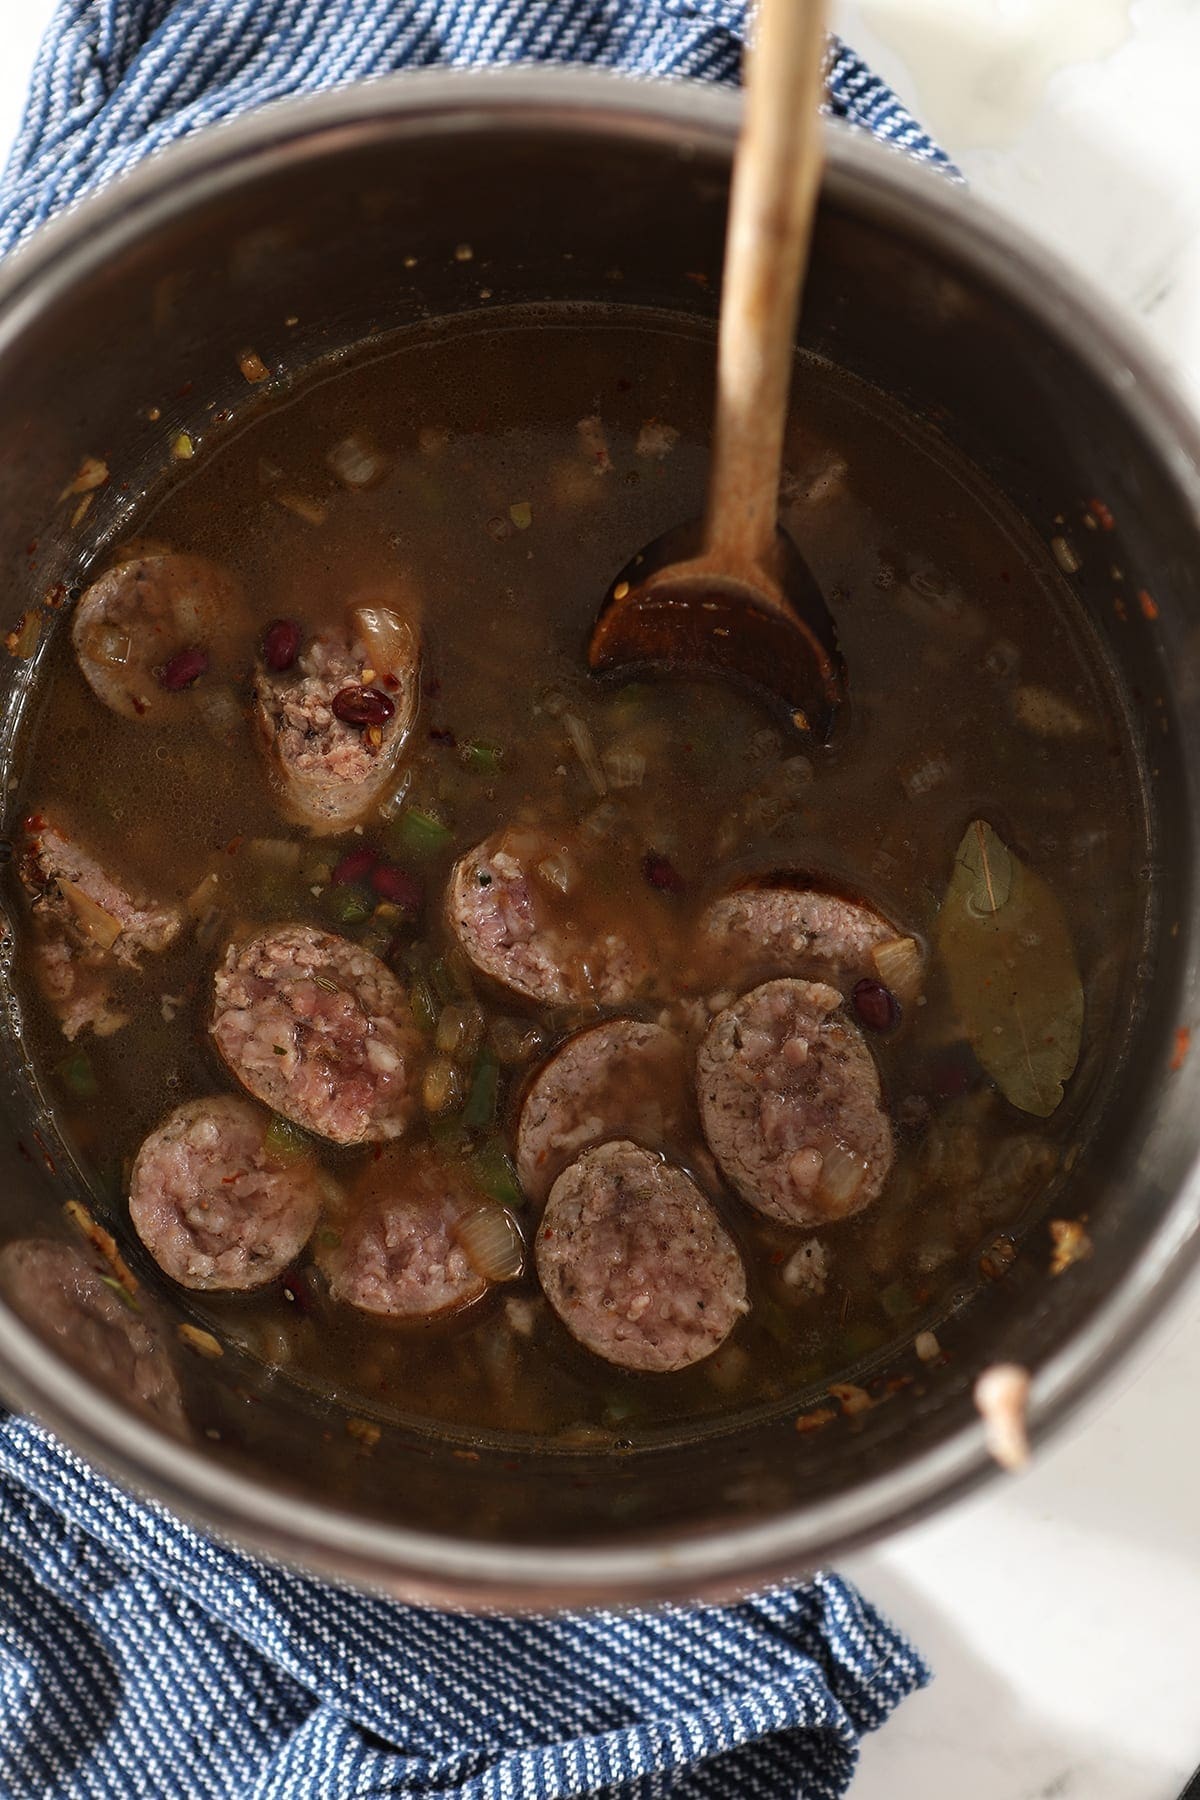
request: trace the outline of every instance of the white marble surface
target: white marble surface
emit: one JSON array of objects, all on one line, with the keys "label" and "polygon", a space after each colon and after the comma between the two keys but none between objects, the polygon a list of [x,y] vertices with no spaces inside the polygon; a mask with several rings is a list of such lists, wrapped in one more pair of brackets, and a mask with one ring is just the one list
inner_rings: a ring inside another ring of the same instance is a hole
[{"label": "white marble surface", "polygon": [[[1024,1479],[1000,1483],[952,1512],[851,1561],[847,1571],[921,1643],[938,1675],[866,1746],[853,1800],[1174,1800],[1200,1756],[1200,1294],[1177,1305],[1157,1340],[1107,1393],[1086,1424],[1058,1443]],[[977,191],[1010,210],[1143,318],[1150,333],[1200,398],[1200,107],[1193,87],[1200,69],[1200,0],[843,0],[836,10],[844,33],[891,78],[960,162]],[[28,69],[53,0],[0,0],[0,143],[15,131]]]}]

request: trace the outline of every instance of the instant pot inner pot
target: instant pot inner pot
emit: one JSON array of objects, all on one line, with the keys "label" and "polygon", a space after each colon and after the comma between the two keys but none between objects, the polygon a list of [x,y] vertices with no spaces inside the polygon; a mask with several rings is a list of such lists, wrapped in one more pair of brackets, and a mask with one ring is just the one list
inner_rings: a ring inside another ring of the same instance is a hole
[{"label": "instant pot inner pot", "polygon": [[[804,314],[803,345],[894,395],[972,457],[1046,540],[1058,514],[1100,496],[1115,516],[1110,560],[1156,597],[1158,621],[1116,616],[1111,580],[1094,557],[1076,583],[1087,626],[1125,701],[1145,765],[1146,860],[1127,875],[1146,894],[1147,935],[1129,950],[1128,1036],[1069,1182],[1031,1219],[1007,1278],[975,1293],[937,1329],[947,1360],[923,1370],[909,1352],[896,1367],[909,1380],[883,1404],[804,1436],[792,1424],[801,1399],[775,1417],[646,1450],[587,1454],[384,1430],[375,1445],[346,1429],[350,1413],[229,1350],[213,1362],[177,1350],[200,1448],[264,1482],[367,1516],[440,1532],[547,1544],[668,1532],[675,1537],[852,1495],[972,1427],[971,1382],[985,1361],[1012,1357],[1040,1371],[1097,1322],[1100,1307],[1120,1284],[1159,1274],[1172,1201],[1192,1159],[1193,1070],[1167,1071],[1192,982],[1190,917],[1191,799],[1184,767],[1196,711],[1194,523],[1168,460],[1087,365],[1069,309],[1050,319],[1005,295],[1021,270],[953,235],[931,175],[927,209],[910,185],[892,193],[886,159],[837,150],[828,180]],[[83,237],[71,231],[13,270],[0,326],[0,545],[12,617],[60,583],[73,592],[93,548],[168,465],[170,441],[185,427],[202,447],[253,400],[236,358],[249,345],[270,365],[296,368],[423,320],[516,303],[611,302],[710,318],[718,292],[731,131],[727,122],[682,141],[679,128],[631,111],[625,121],[583,108],[535,123],[524,112],[392,114],[266,140],[180,164],[172,183],[111,194]],[[4,1033],[0,1224],[4,1237],[56,1230],[73,1178],[34,1099],[15,1020]],[[1045,1215],[1087,1216],[1094,1253],[1059,1280],[1051,1277]],[[104,456],[113,478],[75,529],[60,494],[86,455]],[[4,1313],[0,1341],[12,1392],[45,1401],[16,1324]],[[3,658],[10,756],[32,665]],[[187,1317],[187,1297],[167,1289],[134,1243],[127,1253],[174,1323]],[[116,1203],[114,1230],[131,1239]],[[120,1468],[120,1445],[100,1446]]]}]

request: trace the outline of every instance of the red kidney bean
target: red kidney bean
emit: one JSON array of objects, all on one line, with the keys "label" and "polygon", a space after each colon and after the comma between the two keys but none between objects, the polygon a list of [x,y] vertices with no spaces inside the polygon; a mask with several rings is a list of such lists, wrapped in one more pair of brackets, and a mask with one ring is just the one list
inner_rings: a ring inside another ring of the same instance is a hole
[{"label": "red kidney bean", "polygon": [[370,882],[376,893],[384,899],[397,905],[407,912],[415,914],[420,911],[424,896],[423,884],[418,878],[391,864],[379,863],[371,869]]},{"label": "red kidney bean", "polygon": [[395,713],[395,703],[379,689],[351,686],[341,690],[334,698],[331,704],[333,713],[339,720],[358,727],[379,726],[385,724]]},{"label": "red kidney bean", "polygon": [[363,846],[349,851],[338,863],[333,870],[331,878],[332,885],[347,885],[361,882],[367,878],[379,859],[378,852],[370,847]]},{"label": "red kidney bean", "polygon": [[191,646],[180,651],[155,671],[159,685],[168,692],[180,692],[192,686],[209,668],[208,652],[197,646]]},{"label": "red kidney bean", "polygon": [[298,657],[301,641],[301,628],[296,620],[281,618],[272,622],[265,630],[261,643],[262,658],[268,669],[277,673],[284,672],[292,667]]},{"label": "red kidney bean", "polygon": [[854,987],[852,997],[854,1008],[862,1024],[875,1032],[886,1033],[894,1029],[901,1019],[901,1004],[886,986],[870,978],[863,978]]},{"label": "red kidney bean", "polygon": [[685,884],[683,878],[673,864],[667,857],[655,852],[649,852],[642,858],[641,867],[644,877],[651,886],[660,892],[679,893],[684,892]]}]

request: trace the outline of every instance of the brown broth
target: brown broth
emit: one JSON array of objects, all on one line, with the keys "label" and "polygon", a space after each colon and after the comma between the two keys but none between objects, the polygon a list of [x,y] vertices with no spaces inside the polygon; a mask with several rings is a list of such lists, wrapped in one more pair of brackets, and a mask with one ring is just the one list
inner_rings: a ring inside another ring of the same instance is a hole
[{"label": "brown broth", "polygon": [[[801,365],[784,518],[832,603],[852,681],[853,711],[830,750],[802,750],[750,698],[715,686],[666,682],[599,691],[581,673],[588,625],[608,579],[638,546],[701,509],[712,371],[711,336],[679,322],[568,313],[418,332],[386,356],[324,371],[212,450],[136,522],[139,536],[222,562],[242,579],[254,614],[245,647],[279,614],[316,626],[362,586],[400,591],[421,616],[425,647],[423,704],[404,769],[405,803],[440,815],[451,834],[430,858],[395,855],[426,883],[424,921],[401,936],[397,965],[454,989],[439,901],[452,860],[509,819],[547,820],[589,833],[587,904],[652,941],[663,990],[684,981],[688,925],[704,900],[743,873],[795,867],[865,897],[928,943],[965,824],[983,815],[1054,889],[1069,918],[1087,997],[1084,1053],[1063,1105],[1045,1122],[1016,1112],[989,1084],[965,1048],[935,962],[926,997],[892,1037],[872,1039],[899,1139],[897,1166],[882,1200],[861,1218],[817,1232],[830,1263],[823,1297],[786,1286],[780,1271],[805,1234],[772,1229],[727,1195],[721,1210],[747,1256],[753,1310],[712,1360],[673,1376],[628,1374],[589,1357],[548,1311],[530,1274],[453,1319],[394,1327],[330,1303],[313,1269],[256,1297],[186,1296],[191,1314],[272,1364],[377,1415],[579,1439],[601,1431],[622,1437],[798,1397],[929,1322],[976,1283],[981,1252],[1050,1188],[1097,1101],[1136,918],[1125,871],[1138,854],[1135,792],[1113,705],[1049,553],[976,475],[891,404],[819,363]],[[314,840],[280,820],[255,752],[220,748],[190,707],[166,730],[125,723],[96,702],[60,641],[27,744],[21,806],[62,810],[94,849],[174,901],[217,869],[226,920],[310,919],[386,949],[396,928],[337,918],[348,892],[329,888],[328,867],[357,842],[395,843],[393,823],[338,840]],[[124,1179],[142,1136],[183,1098],[232,1086],[205,1034],[215,945],[188,933],[184,945],[126,979],[134,1019],[111,1040],[80,1039],[98,1085],[94,1099],[72,1098],[62,1078],[74,1055],[32,992],[22,992],[36,1060],[66,1136],[128,1242]],[[644,783],[599,797],[565,734],[564,709],[586,722],[598,748],[646,756]],[[1013,698],[1023,683],[1049,688],[1081,716],[1077,735],[1046,739],[1016,721]],[[353,432],[387,454],[387,475],[369,491],[345,492],[328,470],[326,453]],[[573,1022],[479,993],[479,1004],[546,1049]],[[537,1056],[504,1069],[496,1133],[511,1146],[517,1094]],[[648,850],[668,858],[684,884],[679,895],[653,890],[641,867]],[[579,443],[577,420],[599,413],[612,465],[602,470]],[[300,843],[300,868],[282,872],[252,848],[255,838]],[[668,424],[679,437],[661,457],[635,447],[647,420]],[[370,1152],[321,1151],[333,1170],[351,1172]],[[299,495],[319,524],[280,503]]]}]

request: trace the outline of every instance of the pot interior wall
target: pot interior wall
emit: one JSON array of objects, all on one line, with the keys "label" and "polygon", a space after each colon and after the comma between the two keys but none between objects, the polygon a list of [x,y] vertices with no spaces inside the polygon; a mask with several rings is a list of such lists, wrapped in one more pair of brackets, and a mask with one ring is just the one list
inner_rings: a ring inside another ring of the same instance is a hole
[{"label": "pot interior wall", "polygon": [[[1195,519],[1176,472],[1079,356],[1072,318],[1040,323],[1003,293],[1009,272],[972,266],[970,247],[951,248],[935,215],[918,222],[835,159],[823,208],[801,340],[807,347],[898,397],[974,458],[1044,538],[1089,496],[1101,496],[1116,519],[1110,559],[1156,598],[1158,620],[1116,616],[1111,579],[1098,573],[1078,583],[1085,625],[1111,669],[1145,761],[1146,861],[1128,874],[1146,892],[1147,936],[1130,957],[1128,1034],[1118,1079],[1054,1213],[1087,1214],[1095,1253],[1060,1281],[1048,1277],[1048,1234],[1035,1219],[1008,1279],[974,1296],[938,1332],[950,1357],[896,1393],[886,1404],[813,1435],[797,1435],[788,1414],[701,1442],[621,1455],[532,1454],[386,1432],[368,1457],[335,1409],[232,1355],[186,1367],[196,1423],[222,1434],[211,1450],[261,1479],[368,1514],[430,1529],[542,1542],[667,1530],[680,1534],[840,1496],[893,1471],[970,1425],[970,1382],[983,1361],[1010,1355],[1038,1370],[1092,1323],[1114,1287],[1188,1235],[1172,1205],[1192,1161],[1195,1071],[1167,1072],[1175,1029],[1189,1018],[1195,980],[1190,905],[1197,668]],[[253,398],[236,365],[244,346],[291,370],[423,319],[516,302],[602,301],[711,316],[718,287],[728,164],[728,132],[698,133],[683,152],[669,128],[644,116],[617,129],[584,109],[537,124],[500,110],[485,135],[471,113],[381,117],[279,141],[179,181],[167,196],[120,204],[105,242],[75,248],[39,281],[17,269],[0,327],[0,560],[12,617],[60,583],[72,594],[98,540],[169,467],[168,445],[184,425],[202,446],[228,432]],[[57,1216],[71,1171],[48,1174],[35,1131],[57,1157],[49,1121],[36,1118],[16,1034],[3,1040],[5,1128],[0,1136],[0,1232],[16,1236]],[[113,477],[77,529],[59,496],[85,454],[105,456]],[[6,657],[0,673],[11,741],[31,667]]]}]

